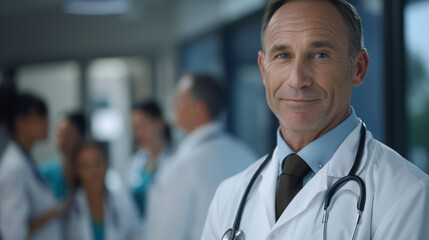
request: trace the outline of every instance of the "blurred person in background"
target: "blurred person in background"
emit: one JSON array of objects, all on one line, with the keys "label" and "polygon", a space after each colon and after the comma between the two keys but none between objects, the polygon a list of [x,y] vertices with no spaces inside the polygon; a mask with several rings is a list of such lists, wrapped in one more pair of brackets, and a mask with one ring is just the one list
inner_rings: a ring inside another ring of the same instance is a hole
[{"label": "blurred person in background", "polygon": [[167,240],[191,240],[200,239],[201,234],[209,205],[217,187],[220,182],[244,169],[257,159],[254,153],[240,141],[225,132],[222,124],[217,121],[224,109],[226,96],[224,88],[209,75],[201,74],[187,74],[181,78],[178,85],[174,107],[176,118],[176,125],[184,130],[189,134],[179,146],[177,152],[172,156],[171,165],[162,169],[157,178],[150,192],[148,210],[148,229],[145,233],[146,239]]},{"label": "blurred person in background", "polygon": [[76,191],[73,195],[72,203],[71,207],[67,211],[65,223],[66,235],[66,240],[131,240],[139,238],[140,228],[137,213],[130,199],[120,194],[116,194],[109,191],[106,187],[105,182],[106,172],[108,168],[108,160],[104,149],[100,143],[90,141],[86,141],[79,145],[73,153],[72,159],[76,183]]},{"label": "blurred person in background", "polygon": [[70,191],[73,187],[72,185],[73,181],[72,176],[73,178],[72,168],[70,165],[70,159],[72,151],[81,142],[85,135],[86,127],[86,122],[84,116],[81,112],[71,112],[63,115],[60,119],[57,126],[57,136],[56,143],[59,155],[47,161],[43,162],[38,166],[41,173],[46,179],[56,198],[60,200],[65,200],[69,195]]},{"label": "blurred person in background", "polygon": [[157,171],[166,161],[173,152],[170,144],[171,140],[171,135],[169,126],[166,123],[163,117],[162,112],[158,104],[153,101],[145,101],[134,105],[131,118],[134,136],[139,149],[133,156],[129,172],[129,185],[131,189],[132,195],[138,209],[140,217],[144,220],[146,213],[146,204],[148,188],[151,186],[155,175]]},{"label": "blurred person in background", "polygon": [[0,88],[0,160],[10,138],[10,135],[8,131],[6,121],[7,121],[7,117],[10,113],[11,109],[11,103],[13,100],[15,93],[14,89],[5,87],[6,86],[1,85]]},{"label": "blurred person in background", "polygon": [[60,218],[67,206],[67,204],[58,203],[49,189],[45,179],[38,171],[34,159],[31,157],[30,152],[35,143],[46,138],[47,134],[47,108],[44,102],[39,98],[30,94],[18,94],[13,104],[14,108],[8,119],[8,127],[13,139],[9,141],[0,163],[0,230],[3,240],[24,240],[28,239],[35,240],[51,240],[62,239],[62,233]]}]

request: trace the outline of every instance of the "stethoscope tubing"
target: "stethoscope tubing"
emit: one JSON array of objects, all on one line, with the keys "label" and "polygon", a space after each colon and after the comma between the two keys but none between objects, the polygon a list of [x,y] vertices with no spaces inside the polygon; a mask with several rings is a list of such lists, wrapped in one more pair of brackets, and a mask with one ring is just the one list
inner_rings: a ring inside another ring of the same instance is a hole
[{"label": "stethoscope tubing", "polygon": [[239,229],[243,212],[246,204],[247,198],[253,185],[257,178],[268,163],[272,157],[273,153],[274,152],[271,152],[260,166],[252,177],[252,178],[247,187],[240,202],[239,208],[237,211],[236,216],[233,227],[234,232]]}]

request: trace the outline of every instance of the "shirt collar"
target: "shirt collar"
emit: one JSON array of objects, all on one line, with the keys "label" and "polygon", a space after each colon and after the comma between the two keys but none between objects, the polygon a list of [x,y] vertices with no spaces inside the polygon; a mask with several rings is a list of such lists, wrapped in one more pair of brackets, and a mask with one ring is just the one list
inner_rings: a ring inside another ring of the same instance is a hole
[{"label": "shirt collar", "polygon": [[[346,137],[351,133],[353,129],[357,126],[358,122],[354,109],[351,107],[351,113],[345,120],[322,136],[318,138],[306,146],[297,153],[310,167],[314,173],[317,173],[332,157]],[[277,131],[277,137],[278,163],[279,175],[282,170],[282,163],[284,158],[290,154],[295,153],[287,144],[281,136],[280,126]]]}]

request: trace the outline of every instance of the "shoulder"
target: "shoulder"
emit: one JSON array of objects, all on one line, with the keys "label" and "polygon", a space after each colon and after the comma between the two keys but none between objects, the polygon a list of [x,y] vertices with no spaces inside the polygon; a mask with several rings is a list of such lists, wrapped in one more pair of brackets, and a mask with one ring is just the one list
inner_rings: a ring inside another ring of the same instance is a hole
[{"label": "shoulder", "polygon": [[12,175],[17,176],[25,176],[29,170],[27,165],[25,163],[25,157],[20,151],[18,147],[15,142],[10,142],[7,146],[0,162],[1,165],[0,170],[1,171],[0,176],[4,176],[3,177]]},{"label": "shoulder", "polygon": [[31,175],[31,171],[25,163],[24,157],[20,152],[17,146],[13,144],[9,144],[6,150],[0,163],[0,198],[8,198],[12,194],[21,194],[25,188],[25,186],[28,182],[27,176]]},{"label": "shoulder", "polygon": [[192,154],[197,156],[204,155],[208,157],[218,157],[222,156],[229,157],[237,157],[245,159],[250,159],[253,163],[257,158],[253,151],[245,144],[240,140],[228,133],[224,132],[220,132],[218,137],[209,142],[197,145]]},{"label": "shoulder", "polygon": [[[401,202],[404,197],[417,200],[424,198],[429,204],[429,176],[395,151],[377,140],[370,139],[368,146],[368,157],[369,161],[366,163],[368,170],[364,175],[367,186],[374,194],[374,204],[377,204],[377,208],[379,212],[387,213],[392,207]],[[413,201],[406,201],[410,204],[413,204]]]},{"label": "shoulder", "polygon": [[267,155],[266,155],[261,158],[249,166],[249,167],[235,175],[223,181],[222,182],[219,186],[215,194],[217,198],[221,198],[222,200],[226,200],[233,197],[233,193],[239,193],[241,197],[241,195],[244,190],[249,183],[252,177],[264,161],[265,160]]},{"label": "shoulder", "polygon": [[210,205],[209,211],[206,223],[206,231],[211,228],[217,229],[222,228],[220,225],[230,226],[233,223],[228,221],[233,219],[232,217],[228,217],[225,220],[225,216],[233,216],[237,210],[242,197],[252,177],[263,162],[266,157],[263,157],[251,165],[246,169],[239,173],[225,180],[218,186],[214,196]]},{"label": "shoulder", "polygon": [[411,184],[419,182],[426,182],[429,176],[420,169],[414,165],[414,164],[407,160],[398,153],[389,147],[382,143],[374,139],[370,139],[368,146],[368,156],[370,160],[371,166],[370,168],[375,175],[375,171],[380,175],[394,182],[399,181],[409,186]]}]

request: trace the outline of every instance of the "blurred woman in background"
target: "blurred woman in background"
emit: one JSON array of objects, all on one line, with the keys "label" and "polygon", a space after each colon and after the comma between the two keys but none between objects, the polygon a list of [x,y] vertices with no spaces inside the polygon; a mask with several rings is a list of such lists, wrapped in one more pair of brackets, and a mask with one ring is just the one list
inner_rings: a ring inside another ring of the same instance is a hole
[{"label": "blurred woman in background", "polygon": [[12,111],[8,116],[7,122],[11,137],[0,161],[0,234],[3,240],[59,240],[63,239],[63,235],[60,218],[69,204],[58,202],[50,191],[44,177],[38,172],[35,161],[30,153],[34,145],[38,142],[43,140],[47,137],[48,121],[48,110],[44,101],[40,98],[32,94],[26,93],[19,93],[10,103],[13,107]]},{"label": "blurred woman in background", "polygon": [[116,194],[109,192],[105,186],[105,178],[108,165],[107,158],[102,146],[98,143],[94,142],[84,142],[75,149],[73,156],[73,161],[76,183],[76,191],[74,194],[73,200],[66,217],[66,230],[67,240],[130,240],[140,238],[140,228],[137,214],[133,204],[128,199],[122,195]]},{"label": "blurred woman in background", "polygon": [[134,105],[131,118],[135,139],[139,148],[133,157],[130,167],[129,183],[134,200],[139,211],[140,217],[144,220],[146,212],[145,207],[149,187],[152,185],[156,172],[166,163],[168,158],[173,152],[170,144],[171,140],[171,135],[169,126],[166,123],[162,115],[162,111],[156,102],[152,101],[146,101]]},{"label": "blurred woman in background", "polygon": [[46,179],[56,198],[60,200],[65,200],[73,186],[73,175],[70,163],[71,154],[74,148],[81,142],[85,135],[86,127],[86,122],[84,116],[81,112],[71,112],[63,115],[58,122],[56,143],[59,155],[47,161],[43,162],[38,166],[41,173]]}]

